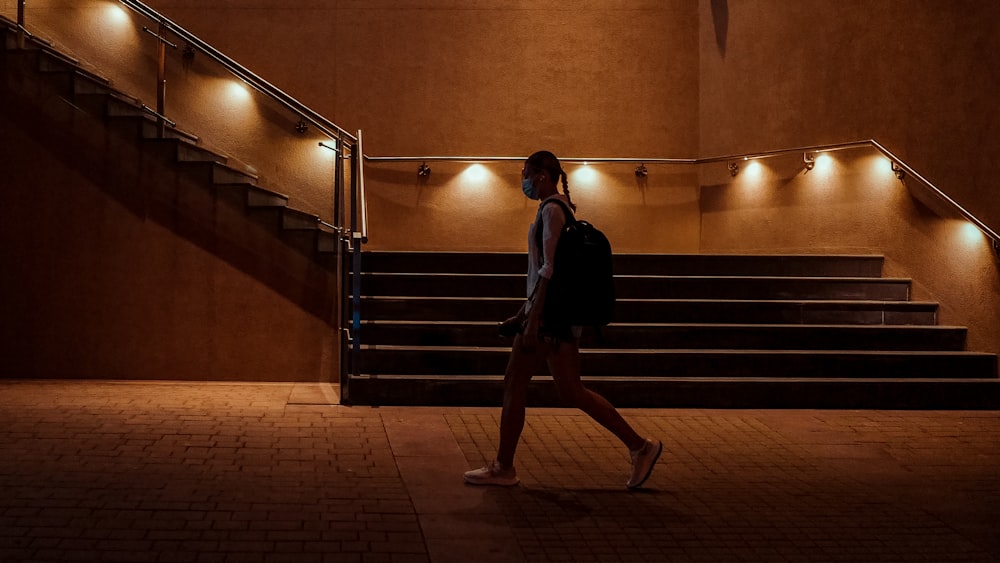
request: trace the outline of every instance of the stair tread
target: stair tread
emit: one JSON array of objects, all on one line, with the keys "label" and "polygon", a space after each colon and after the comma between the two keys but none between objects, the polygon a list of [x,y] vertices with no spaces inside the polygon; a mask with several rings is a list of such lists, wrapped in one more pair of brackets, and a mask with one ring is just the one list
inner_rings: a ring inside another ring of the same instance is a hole
[{"label": "stair tread", "polygon": [[[616,348],[586,348],[579,351],[582,355],[607,354],[637,355],[642,354],[681,355],[704,355],[708,354],[725,355],[775,355],[842,356],[846,355],[869,356],[900,356],[913,357],[920,356],[933,357],[954,356],[977,357],[991,357],[997,354],[985,352],[964,351],[908,350],[842,350],[814,349],[805,350],[787,349],[739,349],[717,348],[694,349],[688,348],[636,348],[632,349]],[[361,350],[377,350],[436,352],[468,352],[472,351],[493,352],[509,352],[511,345],[501,346],[424,346],[361,344]]]},{"label": "stair tread", "polygon": [[[762,329],[770,330],[779,329],[814,330],[821,329],[875,330],[936,331],[966,330],[967,327],[956,325],[864,325],[842,324],[744,323],[653,323],[613,322],[606,326],[612,328],[616,327],[631,328],[689,328],[693,330],[699,330],[717,328]],[[427,320],[363,320],[361,325],[448,326],[489,326],[496,325],[498,321],[465,321],[447,320],[443,321]]]},{"label": "stair tread", "polygon": [[[910,307],[937,307],[939,303],[927,301],[908,301],[865,299],[726,299],[700,298],[617,298],[616,302],[631,303],[701,303],[724,304],[790,304],[814,306],[835,304],[840,305],[862,306],[869,305],[875,306]],[[432,296],[410,295],[361,295],[362,300],[371,301],[375,300],[442,301],[502,301],[521,302],[525,301],[525,297],[492,296]]]},{"label": "stair tread", "polygon": [[[811,378],[751,376],[740,377],[728,376],[694,376],[690,377],[680,376],[605,376],[583,375],[582,380],[594,381],[620,382],[624,380],[652,382],[762,382],[787,384],[834,383],[938,383],[973,383],[977,384],[988,383],[1000,386],[1000,378],[935,378],[931,377],[909,378],[878,377],[864,378],[842,377],[815,377]],[[372,379],[406,379],[439,380],[502,381],[505,376],[492,374],[431,375],[413,374],[371,374],[363,373],[358,376],[350,376]],[[531,379],[542,381],[552,381],[552,375],[538,374]]]},{"label": "stair tread", "polygon": [[[615,274],[614,278],[634,278],[676,280],[696,280],[717,279],[729,281],[759,280],[764,281],[790,281],[805,280],[814,281],[896,283],[911,283],[913,279],[894,277],[833,276],[795,276],[753,275],[674,275],[652,274]],[[435,278],[454,277],[493,278],[525,278],[525,273],[476,273],[454,272],[403,272],[361,271],[362,276],[395,277],[431,277]]]}]

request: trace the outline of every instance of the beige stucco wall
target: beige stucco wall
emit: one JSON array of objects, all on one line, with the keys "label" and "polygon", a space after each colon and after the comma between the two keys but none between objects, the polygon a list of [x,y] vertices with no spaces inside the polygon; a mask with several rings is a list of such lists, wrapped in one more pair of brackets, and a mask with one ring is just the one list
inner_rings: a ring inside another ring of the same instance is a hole
[{"label": "beige stucco wall", "polygon": [[[1000,81],[1000,64],[994,55],[1000,47],[1000,4],[985,1],[943,2],[902,0],[785,2],[781,0],[732,1],[716,0],[700,2],[700,153],[706,157],[875,138],[994,229],[1000,228],[1000,206],[990,168],[1000,152],[999,120],[995,94]],[[970,349],[1000,350],[1000,286],[997,279],[998,262],[981,236],[939,205],[925,206],[912,196],[928,201],[923,186],[911,178],[900,184],[880,165],[881,172],[871,172],[865,158],[837,153],[837,175],[821,182],[802,172],[801,154],[792,156],[780,178],[762,182],[750,198],[747,179],[742,174],[731,185],[726,175],[704,178],[702,252],[813,252],[856,251],[886,255],[886,275],[914,278],[914,297],[942,302],[940,322],[970,326]]]},{"label": "beige stucco wall", "polygon": [[[473,3],[445,0],[415,3],[383,2],[290,2],[282,1],[202,3],[191,0],[159,0],[150,4],[349,130],[363,129],[366,155],[422,155],[525,156],[538,149],[549,149],[564,157],[693,156],[697,148],[698,90],[698,7],[692,1],[562,2],[539,5],[501,0]],[[381,249],[434,249],[459,247],[486,250],[522,250],[533,211],[518,190],[520,163],[485,164],[485,180],[469,181],[468,164],[431,163],[433,174],[424,182],[416,176],[417,163],[374,165],[366,172],[371,208],[371,247]],[[581,215],[606,228],[622,250],[664,249],[697,252],[696,171],[668,169],[638,184],[630,165],[598,166],[599,180],[570,179]]]},{"label": "beige stucco wall", "polygon": [[[786,2],[781,0],[564,1],[541,6],[512,0],[404,2],[241,0],[154,0],[149,4],[348,130],[363,129],[368,155],[524,155],[543,147],[565,157],[704,157],[870,138],[878,139],[994,228],[1000,227],[1000,209],[989,168],[1000,152],[995,97],[998,81],[998,5],[990,1],[942,2],[911,0]],[[914,297],[942,302],[942,323],[970,325],[971,348],[995,351],[1000,347],[997,263],[984,243],[959,238],[952,216],[930,212],[907,195],[916,184],[868,177],[865,153],[843,153],[836,157],[841,175],[825,179],[816,193],[816,174],[802,174],[800,154],[771,161],[755,193],[745,192],[749,176],[728,177],[724,163],[697,167],[648,164],[649,177],[637,180],[633,164],[566,165],[580,214],[603,229],[619,252],[856,252],[885,254],[887,274],[915,279]],[[534,207],[517,190],[519,163],[430,163],[434,171],[426,180],[416,177],[417,162],[372,164],[367,167],[372,249],[522,250]],[[328,218],[332,210],[330,154],[316,146],[318,136],[293,132],[297,118],[253,93],[246,101],[233,98],[223,72],[199,55],[186,65],[179,51],[168,51],[168,116],[261,176],[261,184],[290,195],[292,205]],[[123,88],[153,104],[153,39],[139,28],[152,23],[130,14],[124,25],[108,18],[117,3],[103,0],[35,0],[29,3],[28,21]],[[3,12],[10,16],[16,3],[6,1]]]},{"label": "beige stucco wall", "polygon": [[992,197],[997,183],[991,165],[1000,155],[1000,110],[995,100],[1000,78],[1000,28],[995,24],[1000,16],[1000,3],[984,0],[948,2],[909,0],[837,0],[794,2],[782,0],[700,1],[700,149],[702,157],[875,138],[995,229],[1000,228],[1000,198]]}]

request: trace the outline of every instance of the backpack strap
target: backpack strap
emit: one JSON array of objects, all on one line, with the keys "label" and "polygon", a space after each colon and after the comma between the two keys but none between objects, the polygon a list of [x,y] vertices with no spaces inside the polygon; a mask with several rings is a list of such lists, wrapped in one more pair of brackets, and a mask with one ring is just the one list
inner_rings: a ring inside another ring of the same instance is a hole
[{"label": "backpack strap", "polygon": [[[539,220],[535,227],[535,235],[536,247],[539,251],[539,256],[540,260],[544,260],[543,235],[543,214],[539,213]],[[576,220],[575,216],[566,204],[561,199],[555,198],[545,200],[542,204],[542,208],[551,203],[557,203],[563,209],[566,219],[566,225]],[[541,263],[539,263],[538,267],[541,267]]]}]

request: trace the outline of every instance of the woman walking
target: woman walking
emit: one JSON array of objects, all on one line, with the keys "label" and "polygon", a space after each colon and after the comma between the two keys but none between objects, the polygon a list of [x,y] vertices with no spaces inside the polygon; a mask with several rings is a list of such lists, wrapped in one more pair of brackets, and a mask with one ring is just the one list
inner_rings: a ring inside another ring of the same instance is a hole
[{"label": "woman walking", "polygon": [[[549,281],[554,273],[553,260],[558,239],[566,220],[566,214],[559,204],[545,205],[551,199],[558,199],[572,210],[576,208],[570,198],[567,177],[555,155],[547,151],[538,151],[526,160],[522,173],[522,189],[528,198],[541,201],[535,220],[529,230],[528,299],[516,315],[503,324],[518,327],[505,375],[505,388],[500,427],[500,441],[495,460],[482,468],[464,473],[464,478],[469,484],[511,486],[519,482],[514,465],[515,451],[524,426],[527,389],[532,376],[542,361],[546,362],[560,396],[565,403],[579,408],[615,435],[629,450],[632,463],[631,473],[626,484],[627,488],[637,488],[647,480],[662,450],[662,443],[641,437],[604,397],[584,387],[581,380],[579,342],[581,327],[544,324],[544,311]],[[561,180],[563,188],[561,195],[557,188]],[[536,230],[541,225],[541,237],[537,236]]]}]

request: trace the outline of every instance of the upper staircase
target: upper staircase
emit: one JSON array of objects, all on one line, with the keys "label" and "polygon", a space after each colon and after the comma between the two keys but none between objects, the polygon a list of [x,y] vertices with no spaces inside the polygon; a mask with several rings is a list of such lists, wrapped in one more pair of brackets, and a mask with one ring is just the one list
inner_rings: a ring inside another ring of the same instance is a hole
[{"label": "upper staircase", "polygon": [[252,170],[222,153],[204,146],[196,134],[159,122],[143,103],[40,38],[27,36],[19,46],[16,24],[0,17],[0,87],[0,102],[10,111],[6,114],[37,140],[62,154],[69,164],[89,176],[126,207],[151,218],[252,274],[313,314],[333,324],[335,320],[339,234],[316,215],[290,207],[288,196],[262,184]]},{"label": "upper staircase", "polygon": [[[966,328],[937,325],[937,303],[910,301],[910,280],[882,278],[882,256],[615,255],[617,301],[614,322],[597,335],[585,332],[582,347],[582,373],[586,384],[622,407],[927,408],[1000,408],[997,355],[965,351]],[[524,254],[366,252],[362,258],[361,354],[344,395],[349,402],[364,404],[431,404],[498,405],[502,397],[502,379],[511,343],[498,337],[496,322],[512,315],[524,301],[526,258]],[[559,405],[553,386],[541,368],[530,399],[536,405]]]}]

